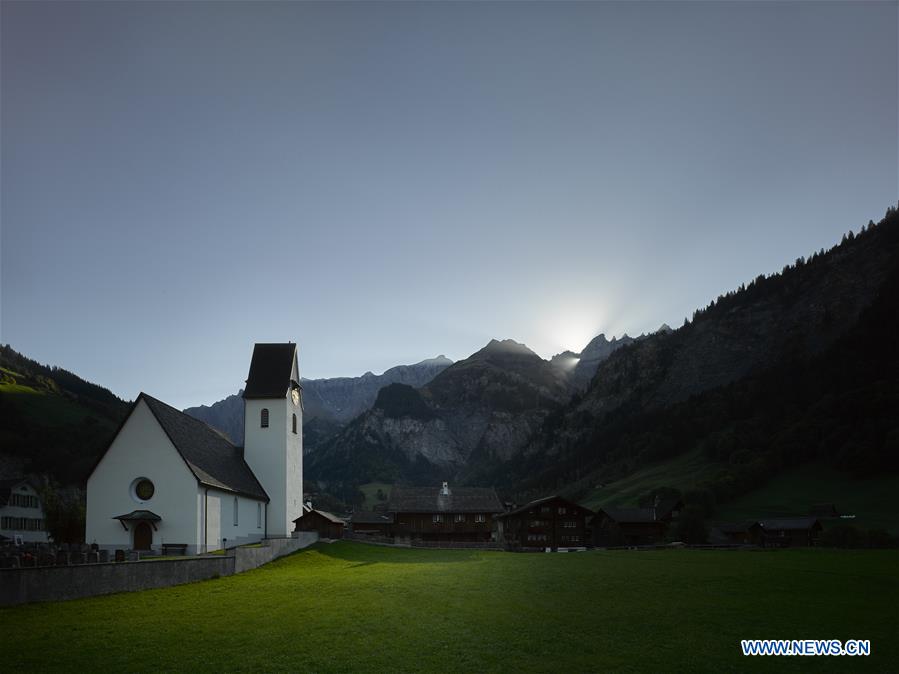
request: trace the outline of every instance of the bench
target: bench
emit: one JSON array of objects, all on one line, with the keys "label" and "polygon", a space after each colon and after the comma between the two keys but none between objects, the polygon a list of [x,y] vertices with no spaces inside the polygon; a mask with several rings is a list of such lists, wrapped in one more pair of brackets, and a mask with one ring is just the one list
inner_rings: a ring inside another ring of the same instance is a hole
[{"label": "bench", "polygon": [[168,555],[172,552],[176,552],[181,555],[186,555],[187,544],[182,544],[162,543],[162,552],[164,556]]}]

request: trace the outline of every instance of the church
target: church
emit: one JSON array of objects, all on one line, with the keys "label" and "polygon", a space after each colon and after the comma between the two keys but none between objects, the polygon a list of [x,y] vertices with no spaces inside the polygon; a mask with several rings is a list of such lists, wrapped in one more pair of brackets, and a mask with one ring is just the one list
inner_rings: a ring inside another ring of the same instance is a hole
[{"label": "church", "polygon": [[159,550],[176,549],[195,555],[269,538],[290,537],[294,520],[302,515],[302,396],[295,343],[255,345],[243,394],[245,421],[244,446],[234,446],[225,436],[208,425],[148,395],[141,392],[112,441],[95,466],[87,483],[86,542],[107,549]]}]

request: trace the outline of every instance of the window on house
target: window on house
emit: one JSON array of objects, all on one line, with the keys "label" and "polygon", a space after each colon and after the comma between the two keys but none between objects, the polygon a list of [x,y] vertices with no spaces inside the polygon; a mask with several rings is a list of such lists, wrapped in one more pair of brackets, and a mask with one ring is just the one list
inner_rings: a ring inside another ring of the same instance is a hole
[{"label": "window on house", "polygon": [[21,494],[12,494],[9,501],[9,505],[30,508],[38,508],[38,501],[36,496]]},{"label": "window on house", "polygon": [[261,503],[257,503],[257,528],[262,528],[262,507]]},{"label": "window on house", "polygon": [[544,514],[548,514],[551,512],[551,508],[548,506],[545,506],[541,507],[541,513]]},{"label": "window on house", "polygon": [[486,519],[485,515],[483,514],[479,514],[475,515],[475,522],[478,523],[485,523]]},{"label": "window on house", "polygon": [[558,514],[563,515],[567,514],[567,509],[564,507],[559,507],[558,512]]},{"label": "window on house", "polygon": [[438,524],[442,523],[443,519],[443,516],[439,514],[434,514],[432,517],[432,521],[434,524]]},{"label": "window on house", "polygon": [[456,514],[455,517],[455,521],[456,523],[460,523],[465,521],[465,515],[463,514]]},{"label": "window on house", "polygon": [[265,428],[269,428],[269,410],[266,408],[262,408],[260,415],[260,427]]},{"label": "window on house", "polygon": [[292,416],[292,430],[293,434],[297,434],[297,415],[294,413]]},{"label": "window on house", "polygon": [[233,500],[233,522],[234,526],[238,526],[238,499],[236,496]]}]

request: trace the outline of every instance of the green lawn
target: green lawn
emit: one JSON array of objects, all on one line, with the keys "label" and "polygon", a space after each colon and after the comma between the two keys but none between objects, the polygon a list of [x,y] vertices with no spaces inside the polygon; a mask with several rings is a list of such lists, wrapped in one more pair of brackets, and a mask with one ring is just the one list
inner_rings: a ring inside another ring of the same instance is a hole
[{"label": "green lawn", "polygon": [[[607,671],[896,671],[899,655],[899,553],[892,551],[787,550],[763,552],[673,550],[648,552],[604,551],[547,555],[491,552],[396,549],[343,542],[311,548],[245,574],[180,587],[66,602],[1,609],[4,671],[345,671],[584,672]],[[871,638],[873,655],[867,658],[743,658],[738,647],[740,638]]]}]

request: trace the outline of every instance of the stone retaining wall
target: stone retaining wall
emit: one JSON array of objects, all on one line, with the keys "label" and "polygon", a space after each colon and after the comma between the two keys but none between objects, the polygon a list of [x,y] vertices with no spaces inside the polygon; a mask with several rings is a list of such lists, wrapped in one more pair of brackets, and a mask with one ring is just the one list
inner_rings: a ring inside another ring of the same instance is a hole
[{"label": "stone retaining wall", "polygon": [[261,547],[235,548],[222,555],[208,555],[178,559],[146,560],[142,561],[12,569],[0,569],[0,606],[46,601],[59,601],[115,593],[166,587],[240,573],[258,567],[275,559],[309,546],[318,540],[316,532],[302,532],[294,538],[263,541]]}]

